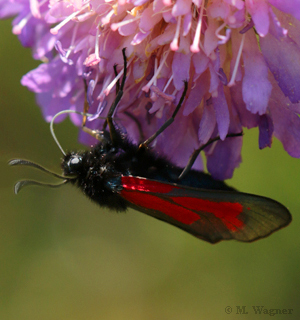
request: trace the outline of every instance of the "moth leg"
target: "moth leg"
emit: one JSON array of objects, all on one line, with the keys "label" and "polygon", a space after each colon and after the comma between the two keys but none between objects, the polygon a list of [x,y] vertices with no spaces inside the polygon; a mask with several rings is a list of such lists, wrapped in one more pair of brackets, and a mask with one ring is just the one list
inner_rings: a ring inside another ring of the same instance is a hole
[{"label": "moth leg", "polygon": [[[203,150],[208,146],[213,143],[221,139],[220,138],[219,136],[216,137],[211,139],[206,143],[199,148],[195,150],[194,151],[190,157],[188,162],[186,166],[181,173],[178,178],[178,180],[179,180],[185,177],[186,175],[192,167],[197,158],[202,150]],[[240,131],[242,132],[229,134],[226,137],[226,138],[242,136],[243,135],[243,131]]]},{"label": "moth leg", "polygon": [[89,104],[87,98],[87,94],[88,86],[87,81],[86,79],[82,80],[84,81],[84,106],[83,111],[84,113],[82,125],[82,129],[84,126],[85,128],[87,117],[86,113],[87,115],[89,108]]},{"label": "moth leg", "polygon": [[[120,79],[118,79],[116,85],[116,97],[120,89]],[[116,78],[118,75],[117,68],[117,64],[115,64],[114,67],[114,72]]]},{"label": "moth leg", "polygon": [[[112,117],[117,106],[121,99],[123,95],[123,90],[124,90],[127,73],[127,59],[125,51],[126,51],[126,48],[123,48],[122,50],[124,65],[123,77],[122,79],[121,86],[119,80],[117,83],[117,94],[115,99],[110,108],[103,126],[103,131],[105,130],[107,125],[109,126],[109,130],[112,143],[114,144],[118,140],[119,136],[115,127],[112,120]],[[114,67],[115,72],[116,74],[116,67]]]},{"label": "moth leg", "polygon": [[[124,62],[124,72],[121,85],[119,80],[117,81],[116,88],[117,94],[115,99],[112,105],[109,110],[108,114],[104,123],[102,131],[98,130],[94,130],[86,127],[87,116],[85,115],[83,116],[82,129],[85,132],[89,134],[101,142],[103,139],[103,132],[105,131],[107,124],[109,127],[109,129],[111,140],[113,143],[117,140],[119,136],[113,123],[112,118],[114,112],[123,95],[123,89],[124,89],[127,72],[127,60],[125,52],[126,48],[123,48],[122,51]],[[85,90],[84,113],[88,113],[89,106],[87,98],[87,91],[88,87],[85,79],[84,82]],[[115,64],[114,69],[115,74],[117,75],[116,65]]]},{"label": "moth leg", "polygon": [[88,87],[86,79],[84,79],[84,86],[85,94],[84,101],[84,105],[83,114],[84,112],[83,118],[82,125],[81,127],[83,131],[89,134],[98,140],[101,141],[103,140],[103,136],[102,132],[98,130],[94,130],[87,127],[86,128],[87,115],[89,108],[89,104],[87,98],[87,93]]},{"label": "moth leg", "polygon": [[184,81],[184,90],[181,97],[179,102],[175,110],[170,118],[159,128],[157,132],[156,132],[149,138],[145,141],[139,145],[139,148],[147,148],[150,143],[158,136],[168,127],[172,124],[178,112],[181,107],[185,97],[188,89],[188,85],[187,81]]}]

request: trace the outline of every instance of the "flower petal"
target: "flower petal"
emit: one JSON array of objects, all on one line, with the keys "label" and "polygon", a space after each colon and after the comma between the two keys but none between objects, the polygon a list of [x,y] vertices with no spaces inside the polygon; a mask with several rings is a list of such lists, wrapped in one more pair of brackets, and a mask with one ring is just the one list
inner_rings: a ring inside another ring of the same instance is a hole
[{"label": "flower petal", "polygon": [[265,0],[245,0],[247,8],[251,16],[256,28],[256,30],[261,37],[265,36],[268,32],[269,28],[269,9],[267,4]]},{"label": "flower petal", "polygon": [[300,20],[300,0],[286,1],[288,0],[268,0],[270,4],[271,4],[280,10],[284,12],[288,13],[292,15],[299,20]]},{"label": "flower petal", "polygon": [[210,172],[214,179],[221,180],[232,178],[233,173],[235,168],[238,167],[241,162],[241,155],[242,141],[243,143],[242,137],[233,137],[227,139],[224,141],[218,141],[213,147],[213,151],[211,154],[210,152],[206,153],[207,159],[207,168],[209,172]]},{"label": "flower petal", "polygon": [[190,53],[186,54],[184,54],[180,52],[175,52],[174,55],[172,65],[173,77],[174,75],[173,81],[176,89],[178,90],[182,89],[184,85],[184,81],[188,81],[190,74],[189,76],[191,58],[191,54]]},{"label": "flower petal", "polygon": [[245,35],[246,38],[243,50],[243,58],[244,62],[245,74],[243,80],[243,99],[246,104],[246,108],[253,113],[257,113],[261,115],[266,113],[267,108],[272,89],[272,86],[268,79],[268,69],[266,65],[263,57],[259,51],[254,33],[249,31]]},{"label": "flower petal", "polygon": [[271,114],[274,125],[274,134],[282,143],[285,150],[293,157],[300,158],[300,120],[299,115],[292,111],[281,107],[281,106],[276,103],[272,103],[271,108]]},{"label": "flower petal", "polygon": [[218,129],[221,140],[225,140],[226,136],[228,133],[229,126],[230,122],[229,115],[228,107],[225,96],[222,83],[220,83],[218,87],[218,96],[214,97],[212,97],[212,101],[215,112],[217,124],[218,124]]},{"label": "flower petal", "polygon": [[259,148],[262,149],[266,147],[271,147],[274,128],[272,120],[269,115],[263,115],[260,117],[259,124]]},{"label": "flower petal", "polygon": [[300,101],[300,88],[299,84],[300,82],[300,48],[289,36],[283,37],[279,40],[269,33],[268,35],[260,39],[260,44],[263,55],[270,69],[284,94],[289,97],[291,102],[296,103]]}]

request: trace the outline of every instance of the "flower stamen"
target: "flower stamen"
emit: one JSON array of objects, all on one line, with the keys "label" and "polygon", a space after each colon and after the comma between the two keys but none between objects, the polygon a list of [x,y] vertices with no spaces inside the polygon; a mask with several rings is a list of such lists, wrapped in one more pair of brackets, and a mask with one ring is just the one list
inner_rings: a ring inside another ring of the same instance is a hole
[{"label": "flower stamen", "polygon": [[245,34],[243,34],[242,37],[241,43],[239,49],[236,60],[232,75],[232,76],[229,83],[228,82],[228,87],[234,86],[235,84],[235,80],[239,64],[241,57],[242,51],[244,44],[245,38]]},{"label": "flower stamen", "polygon": [[111,30],[114,31],[118,30],[121,27],[131,23],[140,19],[141,17],[142,16],[138,16],[131,19],[127,20],[125,20],[121,21],[117,23],[112,23],[111,26]]},{"label": "flower stamen", "polygon": [[77,31],[79,26],[79,24],[75,24],[75,26],[72,34],[71,43],[68,49],[66,54],[66,58],[68,58],[70,54],[75,47],[74,45],[76,36],[77,35]]},{"label": "flower stamen", "polygon": [[163,57],[160,65],[154,73],[153,77],[151,79],[142,89],[143,91],[148,92],[153,83],[155,82],[158,76],[160,71],[164,65],[170,52],[170,50],[167,50],[165,53],[165,55]]},{"label": "flower stamen", "polygon": [[225,36],[220,34],[220,32],[227,24],[225,21],[215,32],[216,37],[221,40],[219,41],[218,42],[219,45],[224,44],[229,40],[231,34],[231,30],[230,28],[226,29],[225,34]]},{"label": "flower stamen", "polygon": [[13,34],[17,35],[21,34],[21,32],[23,28],[27,23],[32,16],[32,13],[30,12],[29,11],[28,15],[25,16],[18,24],[14,26],[12,30]]},{"label": "flower stamen", "polygon": [[103,26],[107,24],[109,24],[111,17],[115,14],[115,10],[113,8],[106,16],[101,19],[102,24]]},{"label": "flower stamen", "polygon": [[99,51],[99,38],[100,30],[99,25],[96,32],[95,45],[95,56],[97,63],[99,63],[101,59],[100,60]]},{"label": "flower stamen", "polygon": [[[101,99],[101,95],[105,94],[105,96],[107,96],[115,85],[119,79],[120,79],[124,72],[124,69],[122,69],[119,73],[111,82],[105,89],[105,85],[103,85],[104,90],[102,92],[104,93],[100,93],[100,94],[97,99]],[[127,68],[128,68],[131,62],[130,60],[127,64]],[[127,78],[129,74],[128,75],[128,70],[127,73]]]},{"label": "flower stamen", "polygon": [[163,92],[166,92],[167,89],[171,82],[172,82],[173,78],[173,72],[172,74],[168,81],[163,90]]},{"label": "flower stamen", "polygon": [[155,83],[157,80],[158,75],[165,63],[167,58],[170,51],[171,50],[167,50],[164,54],[164,55],[161,62],[159,66],[155,71],[153,76],[149,82],[142,88],[143,91],[148,92],[153,83]]},{"label": "flower stamen", "polygon": [[202,0],[200,13],[199,18],[197,24],[197,25],[193,42],[191,46],[190,47],[191,52],[196,53],[200,51],[199,45],[200,43],[201,32],[202,26],[203,17],[204,5],[204,0]]},{"label": "flower stamen", "polygon": [[[158,60],[156,56],[154,63],[154,75],[157,71],[158,65]],[[154,83],[155,86],[157,86],[157,78],[155,78]]]},{"label": "flower stamen", "polygon": [[29,2],[30,6],[30,10],[33,16],[34,17],[38,19],[42,18],[41,17],[41,14],[39,9],[40,5],[37,0],[30,0]]},{"label": "flower stamen", "polygon": [[84,5],[80,10],[76,11],[70,15],[53,28],[50,29],[50,32],[54,35],[56,35],[61,28],[74,18],[81,13],[86,9],[90,9],[90,4],[88,3]]},{"label": "flower stamen", "polygon": [[111,80],[112,74],[108,74],[110,75],[104,80],[101,92],[100,93],[97,97],[96,99],[102,101],[103,101],[106,95],[105,94],[105,90],[107,89],[108,85],[109,84]]},{"label": "flower stamen", "polygon": [[21,32],[23,28],[27,23],[31,17],[40,18],[41,18],[41,16],[39,12],[39,7],[40,7],[48,1],[49,0],[45,0],[40,3],[32,2],[30,2],[30,11],[18,24],[13,27],[13,34],[17,34],[15,35],[21,34]]},{"label": "flower stamen", "polygon": [[180,29],[181,25],[181,16],[179,16],[177,22],[177,24],[175,34],[173,39],[171,43],[170,42],[170,47],[172,51],[177,51],[179,48],[178,44],[179,40]]}]

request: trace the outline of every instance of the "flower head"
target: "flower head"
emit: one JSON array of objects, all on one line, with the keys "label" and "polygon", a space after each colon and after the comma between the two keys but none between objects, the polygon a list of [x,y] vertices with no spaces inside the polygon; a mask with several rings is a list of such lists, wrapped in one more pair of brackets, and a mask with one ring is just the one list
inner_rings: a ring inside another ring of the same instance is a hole
[{"label": "flower head", "polygon": [[[171,115],[179,101],[184,88],[184,81],[189,81],[186,99],[173,124],[162,133],[154,143],[157,151],[165,154],[183,168],[194,149],[205,143],[211,138],[219,135],[222,140],[211,146],[206,152],[208,169],[216,179],[225,179],[231,177],[234,169],[241,161],[240,153],[242,144],[241,138],[226,138],[227,134],[241,131],[243,127],[259,127],[259,148],[271,146],[273,136],[277,137],[291,156],[300,158],[300,85],[300,0],[135,0],[41,0],[0,0],[0,17],[18,15],[13,22],[13,32],[18,35],[23,45],[32,48],[34,57],[45,62],[22,78],[22,83],[35,93],[46,120],[50,121],[57,112],[67,109],[83,111],[84,97],[84,79],[88,85],[87,95],[93,117],[88,118],[88,126],[101,129],[103,121],[98,117],[106,115],[115,97],[116,85],[123,73],[122,49],[126,47],[128,62],[128,73],[123,97],[118,106],[114,116],[118,128],[127,132],[130,139],[137,142],[152,135]],[[80,133],[80,141],[89,144],[94,142],[84,133]],[[79,126],[82,120],[78,115],[72,115],[72,121]],[[200,159],[195,167],[202,168]]]}]

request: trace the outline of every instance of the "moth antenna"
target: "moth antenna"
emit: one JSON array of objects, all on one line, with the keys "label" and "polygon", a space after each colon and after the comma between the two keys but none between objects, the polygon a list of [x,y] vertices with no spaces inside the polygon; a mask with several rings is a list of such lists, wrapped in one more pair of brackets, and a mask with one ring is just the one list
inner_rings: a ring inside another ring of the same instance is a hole
[{"label": "moth antenna", "polygon": [[11,166],[22,165],[29,166],[34,168],[52,175],[55,177],[64,180],[60,183],[56,184],[46,183],[42,183],[37,181],[29,180],[24,180],[20,181],[15,184],[14,189],[15,194],[16,194],[24,187],[28,185],[31,185],[46,186],[54,188],[54,187],[58,187],[68,182],[74,178],[70,177],[65,177],[55,173],[41,166],[40,165],[30,161],[21,159],[14,159],[7,163]]},{"label": "moth antenna", "polygon": [[66,154],[60,144],[55,134],[53,126],[55,119],[59,116],[63,114],[70,113],[74,113],[79,114],[85,116],[93,116],[92,114],[81,112],[73,110],[63,110],[54,115],[50,123],[50,131],[54,140],[64,156],[66,156]]},{"label": "moth antenna", "polygon": [[[66,177],[62,176],[51,171],[45,168],[38,164],[27,160],[21,159],[12,159],[14,160],[10,160],[8,164],[11,166],[22,165],[29,166],[52,175],[60,179],[66,180]],[[68,177],[67,179],[69,179]]]},{"label": "moth antenna", "polygon": [[70,179],[66,179],[62,182],[57,184],[43,183],[37,181],[29,180],[23,180],[19,181],[15,184],[14,189],[15,194],[18,194],[21,189],[26,186],[31,185],[36,185],[41,186],[50,187],[54,188],[62,186],[62,185],[67,183]]}]

